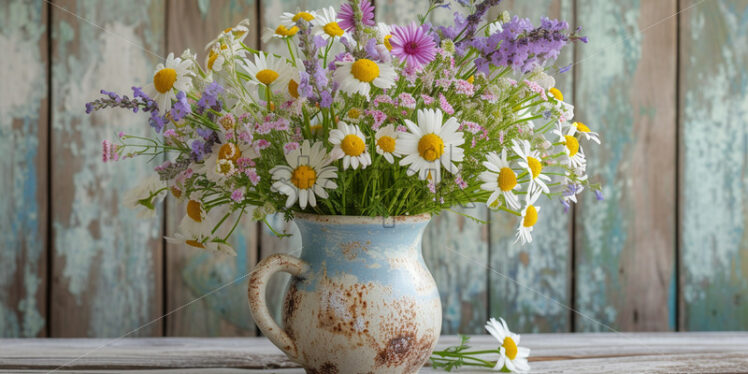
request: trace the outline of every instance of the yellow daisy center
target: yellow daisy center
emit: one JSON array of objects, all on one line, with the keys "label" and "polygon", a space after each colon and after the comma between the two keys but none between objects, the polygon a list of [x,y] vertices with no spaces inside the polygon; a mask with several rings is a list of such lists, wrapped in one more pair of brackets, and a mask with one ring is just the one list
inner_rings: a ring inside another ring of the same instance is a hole
[{"label": "yellow daisy center", "polygon": [[438,135],[434,134],[427,134],[422,137],[419,141],[418,146],[418,151],[422,158],[430,162],[436,160],[441,157],[444,152],[444,144],[442,140]]},{"label": "yellow daisy center", "polygon": [[514,360],[516,357],[518,353],[518,349],[516,344],[511,337],[506,337],[503,342],[502,346],[503,348],[504,346],[506,355],[510,360]]},{"label": "yellow daisy center", "polygon": [[386,35],[383,39],[383,43],[388,50],[389,51],[391,51],[393,47],[392,46],[390,42],[392,35]]},{"label": "yellow daisy center", "polygon": [[566,146],[569,152],[569,156],[572,157],[576,155],[579,149],[579,145],[578,140],[573,136],[567,135],[566,134],[565,139]]},{"label": "yellow daisy center", "polygon": [[555,98],[560,101],[563,101],[563,96],[562,92],[558,89],[554,87],[553,87],[549,89],[549,93]]},{"label": "yellow daisy center", "polygon": [[513,189],[517,184],[516,175],[513,170],[508,167],[503,167],[500,171],[497,180],[499,186],[502,191],[509,191]]},{"label": "yellow daisy center", "polygon": [[279,74],[273,70],[269,69],[264,69],[259,71],[256,75],[257,80],[266,85],[269,85],[279,77]]},{"label": "yellow daisy center", "polygon": [[176,82],[177,76],[176,70],[171,68],[165,68],[160,70],[154,75],[153,80],[154,85],[156,90],[161,93],[165,93],[172,89],[175,82]]},{"label": "yellow daisy center", "polygon": [[360,110],[356,108],[353,108],[349,110],[347,114],[349,118],[356,119],[361,115],[361,111]]},{"label": "yellow daisy center", "polygon": [[310,188],[315,185],[316,179],[316,173],[314,169],[306,165],[300,165],[292,172],[291,181],[297,188],[302,189],[306,189]]},{"label": "yellow daisy center", "polygon": [[476,76],[472,75],[467,79],[467,83],[468,82],[472,84],[474,83],[475,77]]},{"label": "yellow daisy center", "polygon": [[199,202],[195,200],[189,200],[187,204],[187,215],[192,219],[197,222],[201,222],[202,220],[202,211],[200,202]]},{"label": "yellow daisy center", "polygon": [[315,134],[322,130],[322,125],[313,125],[311,126],[310,127],[310,131],[314,134]]},{"label": "yellow daisy center", "polygon": [[286,28],[284,25],[280,25],[275,29],[275,34],[285,37],[287,37],[295,35],[299,30],[297,26],[294,26],[289,29],[290,28]]},{"label": "yellow daisy center", "polygon": [[233,28],[231,27],[229,27],[223,30],[224,33],[228,33],[232,31]]},{"label": "yellow daisy center", "polygon": [[586,125],[580,122],[574,122],[574,124],[579,132],[587,133],[591,131]]},{"label": "yellow daisy center", "polygon": [[298,83],[294,80],[293,79],[289,81],[288,86],[288,91],[290,96],[294,98],[298,98],[299,97],[298,88]]},{"label": "yellow daisy center", "polygon": [[190,240],[186,240],[185,243],[186,244],[190,246],[198,248],[205,249],[205,246],[201,243],[199,241],[192,239],[188,239]]},{"label": "yellow daisy center", "polygon": [[298,12],[292,19],[293,22],[295,22],[299,20],[299,19],[303,19],[308,22],[312,21],[315,17],[311,13],[305,12]]},{"label": "yellow daisy center", "polygon": [[171,187],[170,190],[173,196],[177,198],[180,198],[183,192],[175,187]]},{"label": "yellow daisy center", "polygon": [[239,158],[240,158],[242,153],[237,146],[233,143],[227,143],[220,146],[218,157],[222,160],[230,160],[235,162]]},{"label": "yellow daisy center", "polygon": [[346,155],[351,156],[358,156],[365,151],[365,145],[362,139],[358,136],[353,134],[349,134],[344,137],[340,144],[341,148]]},{"label": "yellow daisy center", "polygon": [[207,66],[209,70],[212,70],[212,68],[218,56],[219,56],[218,53],[217,53],[212,50],[209,53],[209,57]]},{"label": "yellow daisy center", "polygon": [[393,137],[389,136],[382,136],[377,140],[377,144],[383,152],[391,153],[394,152],[395,148],[395,140]]},{"label": "yellow daisy center", "polygon": [[379,76],[379,68],[377,64],[373,61],[368,59],[359,59],[352,64],[351,68],[351,72],[354,77],[359,81],[367,83],[371,82]]},{"label": "yellow daisy center", "polygon": [[323,31],[328,35],[332,37],[338,37],[342,36],[344,32],[337,22],[330,22],[323,26]]},{"label": "yellow daisy center", "polygon": [[534,179],[535,178],[540,174],[542,170],[542,166],[541,162],[537,159],[533,157],[527,157],[527,162],[530,169],[532,173],[532,178]]}]

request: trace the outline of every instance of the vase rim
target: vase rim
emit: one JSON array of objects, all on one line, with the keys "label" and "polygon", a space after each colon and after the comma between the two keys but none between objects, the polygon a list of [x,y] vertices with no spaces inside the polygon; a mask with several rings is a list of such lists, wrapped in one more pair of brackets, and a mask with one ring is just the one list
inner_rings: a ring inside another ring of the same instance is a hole
[{"label": "vase rim", "polygon": [[340,225],[366,225],[388,223],[421,223],[428,222],[431,218],[431,213],[425,213],[409,216],[394,216],[390,217],[376,216],[359,216],[337,215],[321,215],[306,213],[294,212],[294,220],[299,219],[307,221],[320,223]]}]

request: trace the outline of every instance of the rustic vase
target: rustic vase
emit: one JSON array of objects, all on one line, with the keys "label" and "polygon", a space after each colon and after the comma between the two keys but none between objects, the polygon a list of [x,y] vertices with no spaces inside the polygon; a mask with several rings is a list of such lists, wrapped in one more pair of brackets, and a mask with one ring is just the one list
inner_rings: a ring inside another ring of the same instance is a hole
[{"label": "rustic vase", "polygon": [[[293,360],[302,365],[308,373],[416,373],[428,359],[441,332],[441,305],[436,285],[424,262],[421,251],[422,235],[431,215],[406,216],[390,218],[339,216],[324,216],[297,214],[295,221],[301,234],[302,248],[300,258],[284,254],[276,254],[261,261],[252,272],[249,284],[249,301],[252,315],[261,332]],[[284,327],[278,326],[269,313],[265,298],[266,285],[271,275],[279,271],[291,273],[292,277],[286,294],[282,315]]]}]

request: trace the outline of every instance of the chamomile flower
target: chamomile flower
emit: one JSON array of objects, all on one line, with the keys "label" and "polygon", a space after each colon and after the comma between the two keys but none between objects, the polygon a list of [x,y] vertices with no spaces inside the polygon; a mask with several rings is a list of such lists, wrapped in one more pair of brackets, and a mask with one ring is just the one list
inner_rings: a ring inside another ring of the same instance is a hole
[{"label": "chamomile flower", "polygon": [[[537,207],[528,201],[528,205],[522,210],[521,217],[517,232],[517,237],[515,242],[520,241],[522,245],[533,242],[531,234],[538,218],[538,213],[542,207]],[[528,199],[532,198],[532,202],[539,196],[534,194],[535,198],[528,194]]]},{"label": "chamomile flower", "polygon": [[318,11],[316,16],[312,22],[313,28],[313,33],[316,35],[320,35],[326,39],[344,36],[344,30],[337,24],[337,13],[333,7],[328,7]]},{"label": "chamomile flower", "polygon": [[288,12],[284,12],[280,17],[281,25],[285,26],[286,28],[290,28],[296,26],[296,22],[301,19],[311,23],[316,19],[317,15],[315,11],[300,11],[295,13]]},{"label": "chamomile flower", "polygon": [[590,141],[590,140],[595,142],[598,144],[600,144],[599,136],[597,132],[592,132],[586,125],[581,122],[575,122],[571,125],[575,127],[577,131],[579,131],[581,135],[585,137],[586,140]]},{"label": "chamomile flower", "polygon": [[443,123],[443,113],[438,109],[422,109],[417,112],[417,118],[418,124],[406,119],[405,123],[409,131],[399,135],[395,148],[397,153],[405,156],[400,162],[401,166],[410,165],[406,174],[411,175],[419,172],[419,179],[424,180],[434,178],[434,183],[439,183],[441,179],[441,170],[442,166],[451,173],[455,174],[458,170],[454,162],[461,162],[464,157],[464,151],[460,146],[465,142],[463,133],[458,131],[459,123],[454,117],[450,117],[447,121]]},{"label": "chamomile flower", "polygon": [[214,45],[223,43],[224,44],[239,46],[239,43],[245,39],[249,33],[249,29],[250,23],[249,19],[244,19],[235,26],[226,28],[214,39],[206,45],[206,50],[213,47]]},{"label": "chamomile flower", "polygon": [[190,70],[191,61],[184,61],[180,58],[175,58],[173,53],[170,53],[167,58],[165,64],[158,64],[151,83],[146,86],[144,90],[158,105],[160,113],[167,113],[171,108],[172,104],[172,100],[176,99],[176,94],[175,90],[184,91],[188,90],[192,86],[191,77],[193,74]]},{"label": "chamomile flower", "polygon": [[546,183],[550,181],[550,177],[541,173],[543,168],[540,153],[536,150],[532,150],[529,141],[525,140],[513,140],[513,144],[512,151],[520,157],[519,165],[527,171],[530,178],[528,189],[528,196],[533,196],[533,201],[541,193],[551,193]]},{"label": "chamomile flower", "polygon": [[274,39],[284,39],[289,38],[297,34],[299,30],[298,26],[293,26],[287,27],[281,24],[275,29],[267,27],[263,30],[262,39],[263,43],[267,43]]},{"label": "chamomile flower", "polygon": [[211,47],[208,51],[208,55],[206,56],[205,65],[207,69],[212,71],[217,72],[221,71],[223,67],[225,62],[227,61],[226,56],[229,47],[226,43],[218,42]]},{"label": "chamomile flower", "polygon": [[290,209],[298,200],[301,209],[305,209],[307,205],[316,206],[316,196],[327,199],[328,195],[325,189],[335,189],[338,185],[333,181],[337,176],[337,168],[329,165],[329,158],[326,153],[322,142],[316,142],[310,146],[309,140],[305,140],[301,146],[285,155],[287,165],[276,166],[270,170],[274,181],[271,190],[288,196],[285,206]]},{"label": "chamomile flower", "polygon": [[335,159],[343,158],[343,169],[346,170],[349,166],[353,169],[357,169],[360,165],[362,170],[371,164],[371,157],[367,149],[365,138],[361,130],[355,125],[349,125],[343,122],[338,122],[338,128],[330,131],[329,142],[335,146],[331,152]]},{"label": "chamomile flower", "polygon": [[[226,206],[213,208],[209,213],[205,211],[203,204],[199,200],[191,199],[186,203],[186,214],[181,220],[173,237],[166,237],[167,242],[174,244],[184,244],[191,247],[219,252],[235,256],[236,254],[235,250],[224,241],[223,237],[227,235],[230,229],[230,225],[224,224],[217,226],[230,211]],[[223,221],[233,222],[230,218]]]},{"label": "chamomile flower", "polygon": [[394,157],[399,157],[401,156],[396,149],[397,140],[400,133],[395,129],[394,125],[390,124],[378,129],[375,135],[376,147],[376,152],[384,157],[389,163],[394,164]]},{"label": "chamomile flower", "polygon": [[150,218],[155,217],[156,211],[156,205],[167,195],[167,184],[157,175],[152,175],[139,182],[137,186],[127,192],[123,196],[123,204],[134,209],[138,209],[138,218]]},{"label": "chamomile flower", "polygon": [[[270,55],[266,56],[262,53],[256,55],[254,61],[248,61],[242,66],[250,76],[250,78],[246,84],[252,87],[268,87],[274,93],[282,93],[288,90],[288,83],[296,71],[285,59]],[[252,93],[255,94],[254,90]]]},{"label": "chamomile flower", "polygon": [[392,46],[390,42],[392,35],[392,27],[385,23],[381,22],[377,24],[376,29],[377,40],[381,41],[390,52],[392,50]]},{"label": "chamomile flower", "polygon": [[573,168],[577,168],[584,167],[586,160],[582,149],[579,144],[579,140],[575,137],[576,127],[571,125],[565,134],[563,131],[562,125],[560,125],[552,132],[559,137],[559,142],[564,145],[564,151],[566,155],[567,164]]},{"label": "chamomile flower", "polygon": [[207,179],[216,183],[222,183],[237,172],[237,167],[236,163],[238,159],[242,157],[252,159],[257,158],[257,153],[250,145],[244,144],[240,145],[230,142],[225,142],[222,144],[214,144],[212,151],[201,166],[196,167],[195,171],[199,173],[204,173]]},{"label": "chamomile flower", "polygon": [[397,77],[394,69],[391,64],[387,63],[377,62],[364,58],[349,62],[339,62],[338,67],[334,73],[334,79],[339,85],[340,90],[352,95],[358,93],[368,98],[370,90],[372,85],[382,89],[387,89],[393,86]]},{"label": "chamomile flower", "polygon": [[500,356],[493,370],[502,370],[504,367],[511,372],[526,372],[530,370],[528,359],[530,353],[530,349],[518,346],[520,342],[520,335],[513,333],[509,330],[505,321],[500,317],[500,322],[492,317],[486,324],[485,329],[501,344],[499,350]]},{"label": "chamomile flower", "polygon": [[483,164],[488,170],[482,172],[479,177],[483,182],[481,189],[492,192],[485,204],[490,208],[498,208],[501,204],[499,197],[503,195],[507,205],[513,209],[520,210],[520,204],[517,195],[512,191],[518,186],[516,173],[512,170],[507,158],[507,154],[506,149],[503,149],[500,157],[494,152],[489,152]]}]

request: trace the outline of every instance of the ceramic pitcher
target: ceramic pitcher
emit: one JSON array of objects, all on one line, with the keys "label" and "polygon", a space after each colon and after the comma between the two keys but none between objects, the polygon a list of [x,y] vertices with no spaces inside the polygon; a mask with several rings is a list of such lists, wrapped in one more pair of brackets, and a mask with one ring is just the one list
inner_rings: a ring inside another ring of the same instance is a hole
[{"label": "ceramic pitcher", "polygon": [[[297,214],[295,221],[301,234],[302,248],[300,258],[284,254],[273,255],[260,262],[252,272],[249,284],[249,301],[252,315],[261,332],[293,360],[302,365],[308,373],[416,373],[429,358],[439,336],[441,325],[441,305],[436,285],[424,262],[421,251],[422,235],[430,219],[429,214],[388,218],[341,216],[324,216]],[[267,282],[271,275],[280,271],[290,273],[292,277],[286,293],[282,314],[283,328],[276,324],[267,308],[265,294]]]}]

